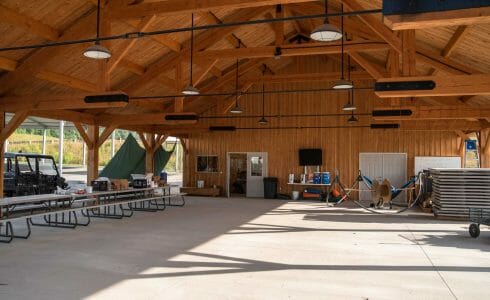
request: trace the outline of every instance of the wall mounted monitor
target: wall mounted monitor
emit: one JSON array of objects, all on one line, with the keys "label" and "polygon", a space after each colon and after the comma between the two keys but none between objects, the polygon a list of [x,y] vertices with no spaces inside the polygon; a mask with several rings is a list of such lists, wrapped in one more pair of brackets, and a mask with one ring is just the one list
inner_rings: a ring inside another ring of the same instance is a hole
[{"label": "wall mounted monitor", "polygon": [[322,149],[300,149],[299,152],[299,161],[301,166],[319,166],[323,164],[322,161]]}]

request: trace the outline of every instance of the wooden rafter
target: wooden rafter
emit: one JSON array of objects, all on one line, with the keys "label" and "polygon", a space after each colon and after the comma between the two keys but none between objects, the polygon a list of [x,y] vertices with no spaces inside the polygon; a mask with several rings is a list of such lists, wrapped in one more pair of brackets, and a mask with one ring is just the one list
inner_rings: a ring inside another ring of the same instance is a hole
[{"label": "wooden rafter", "polygon": [[21,28],[28,32],[43,38],[50,41],[54,41],[57,40],[60,34],[57,30],[45,24],[30,17],[26,16],[7,7],[0,4],[0,22],[5,22]]},{"label": "wooden rafter", "polygon": [[97,91],[97,84],[93,83],[64,74],[62,74],[46,70],[42,70],[35,75],[36,78],[40,79],[61,85],[71,88],[84,91],[93,92]]},{"label": "wooden rafter", "polygon": [[[0,95],[2,95],[28,80],[32,75],[37,73],[42,70],[45,66],[62,52],[64,48],[62,47],[51,47],[40,49],[28,57],[13,71],[6,74],[0,78]],[[82,37],[89,28],[92,28],[95,21],[95,16],[94,11],[90,11],[87,15],[83,16],[61,34],[57,41],[63,41],[76,39]]]},{"label": "wooden rafter", "polygon": [[[138,41],[137,39],[132,39],[128,41],[125,41],[123,45],[114,52],[109,62],[108,69],[108,73],[112,73],[121,61]],[[140,32],[147,30],[156,17],[155,15],[151,15],[142,19],[136,28],[137,31]]]},{"label": "wooden rafter", "polygon": [[448,58],[461,42],[463,39],[464,35],[468,32],[468,28],[470,28],[466,25],[460,25],[462,26],[458,26],[458,27],[445,47],[442,51],[441,54],[444,58]]},{"label": "wooden rafter", "polygon": [[424,81],[434,81],[436,85],[432,90],[419,90],[387,91],[381,91],[375,92],[377,96],[382,98],[397,97],[420,97],[443,96],[475,95],[490,95],[490,74],[479,74],[475,75],[464,75],[442,76],[426,76],[387,78],[379,80],[377,82]]},{"label": "wooden rafter", "polygon": [[477,7],[479,8],[474,8],[424,13],[399,15],[385,16],[384,19],[385,24],[394,30],[422,29],[435,27],[480,24],[490,23],[490,7]]},{"label": "wooden rafter", "polygon": [[2,143],[3,144],[6,139],[22,124],[29,114],[29,110],[24,110],[22,111],[18,111],[12,118],[6,126],[1,130],[0,137],[0,143]]},{"label": "wooden rafter", "polygon": [[[208,50],[197,53],[196,56],[199,59],[215,59],[236,58],[240,59],[249,58],[271,58],[275,57],[276,46],[263,46],[259,47],[252,47],[236,49]],[[341,53],[341,47],[340,43],[316,44],[311,44],[311,47],[306,47],[305,44],[289,45],[281,47],[281,57],[302,56],[336,54]],[[345,43],[344,50],[347,53],[361,51],[368,51],[389,50],[389,45],[383,42],[371,41],[357,40],[355,41],[349,41]]]},{"label": "wooden rafter", "polygon": [[146,68],[145,67],[131,61],[127,59],[122,59],[119,63],[119,67],[121,67],[126,69],[132,73],[140,76],[144,74],[146,70]]},{"label": "wooden rafter", "polygon": [[8,71],[13,71],[17,68],[18,62],[14,60],[3,57],[0,57],[0,69]]},{"label": "wooden rafter", "polygon": [[136,18],[146,16],[150,14],[156,14],[160,16],[181,14],[195,12],[230,8],[235,9],[240,9],[256,7],[269,6],[279,4],[284,4],[308,2],[312,0],[216,0],[203,3],[199,0],[190,0],[186,1],[176,0],[166,0],[168,1],[163,1],[133,5],[114,9],[113,14],[114,18]]},{"label": "wooden rafter", "polygon": [[[387,72],[380,66],[370,61],[366,58],[360,53],[355,51],[350,51],[349,54],[352,58],[375,79],[379,79],[382,78],[387,77]],[[351,77],[352,79],[352,75],[351,73]]]},{"label": "wooden rafter", "polygon": [[[189,54],[190,48],[190,40],[187,40],[182,50],[179,54],[173,53],[169,53],[147,68],[144,74],[126,84],[121,88],[129,93],[134,93],[146,84],[147,82],[161,74],[163,70],[167,70],[171,67],[175,66],[175,63],[179,60],[180,56],[185,57]],[[195,41],[195,47],[196,51],[210,47],[234,31],[233,27],[216,30],[210,30],[196,36]],[[249,20],[264,12],[264,8],[253,8],[249,9],[244,9],[234,13],[230,16],[226,17],[224,21],[229,22]]]}]

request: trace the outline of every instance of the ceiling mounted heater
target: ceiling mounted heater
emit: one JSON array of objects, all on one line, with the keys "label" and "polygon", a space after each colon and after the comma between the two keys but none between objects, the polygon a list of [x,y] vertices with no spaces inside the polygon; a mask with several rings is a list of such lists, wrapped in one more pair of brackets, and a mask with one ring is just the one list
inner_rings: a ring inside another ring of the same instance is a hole
[{"label": "ceiling mounted heater", "polygon": [[400,124],[371,124],[370,127],[372,129],[396,129],[400,128]]},{"label": "ceiling mounted heater", "polygon": [[197,122],[199,118],[195,113],[173,113],[171,114],[166,114],[164,118],[167,124],[193,124],[197,123]]},{"label": "ceiling mounted heater", "polygon": [[236,131],[236,127],[234,126],[210,126],[209,129],[211,131]]},{"label": "ceiling mounted heater", "polygon": [[387,117],[406,116],[410,116],[412,115],[412,111],[408,109],[403,109],[405,110],[376,110],[372,111],[372,116],[375,117]]},{"label": "ceiling mounted heater", "polygon": [[436,87],[436,83],[430,79],[425,81],[408,81],[386,82],[376,82],[374,90],[377,92],[394,91],[401,91],[424,90],[432,90]]},{"label": "ceiling mounted heater", "polygon": [[123,102],[128,103],[129,101],[129,97],[127,94],[121,93],[117,93],[119,94],[112,94],[94,95],[90,95],[85,97],[84,100],[85,103],[94,103],[113,102]]}]

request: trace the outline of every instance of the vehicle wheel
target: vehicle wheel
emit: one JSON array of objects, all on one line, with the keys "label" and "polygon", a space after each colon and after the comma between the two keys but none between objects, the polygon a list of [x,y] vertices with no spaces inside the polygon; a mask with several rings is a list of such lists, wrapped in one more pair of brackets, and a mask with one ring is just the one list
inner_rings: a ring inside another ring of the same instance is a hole
[{"label": "vehicle wheel", "polygon": [[471,237],[476,238],[479,236],[480,232],[479,224],[473,223],[469,226],[469,232]]}]

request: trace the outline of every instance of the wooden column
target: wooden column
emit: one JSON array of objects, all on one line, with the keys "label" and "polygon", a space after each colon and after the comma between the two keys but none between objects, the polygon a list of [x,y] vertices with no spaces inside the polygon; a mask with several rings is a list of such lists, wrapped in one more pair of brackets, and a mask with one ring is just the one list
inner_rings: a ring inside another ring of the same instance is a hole
[{"label": "wooden column", "polygon": [[406,30],[401,32],[403,49],[402,54],[402,70],[403,76],[417,76],[416,65],[416,41],[415,30]]},{"label": "wooden column", "polygon": [[145,173],[154,173],[154,156],[159,147],[164,143],[168,136],[166,135],[145,134],[141,132],[137,132],[143,144],[146,151],[145,162]]},{"label": "wooden column", "polygon": [[95,125],[88,125],[87,135],[91,142],[90,144],[87,144],[87,183],[90,184],[90,182],[98,177],[99,155],[98,141],[99,139],[99,126]]},{"label": "wooden column", "polygon": [[480,154],[481,162],[480,166],[483,168],[490,168],[490,129],[486,129],[486,130],[481,131],[481,150]]},{"label": "wooden column", "polygon": [[26,119],[28,115],[28,111],[22,110],[24,111],[18,111],[12,118],[8,124],[6,124],[5,116],[5,112],[2,111],[0,114],[0,145],[1,143],[0,150],[0,196],[4,197],[3,196],[4,169],[4,148],[5,142],[9,137],[22,123]]}]

